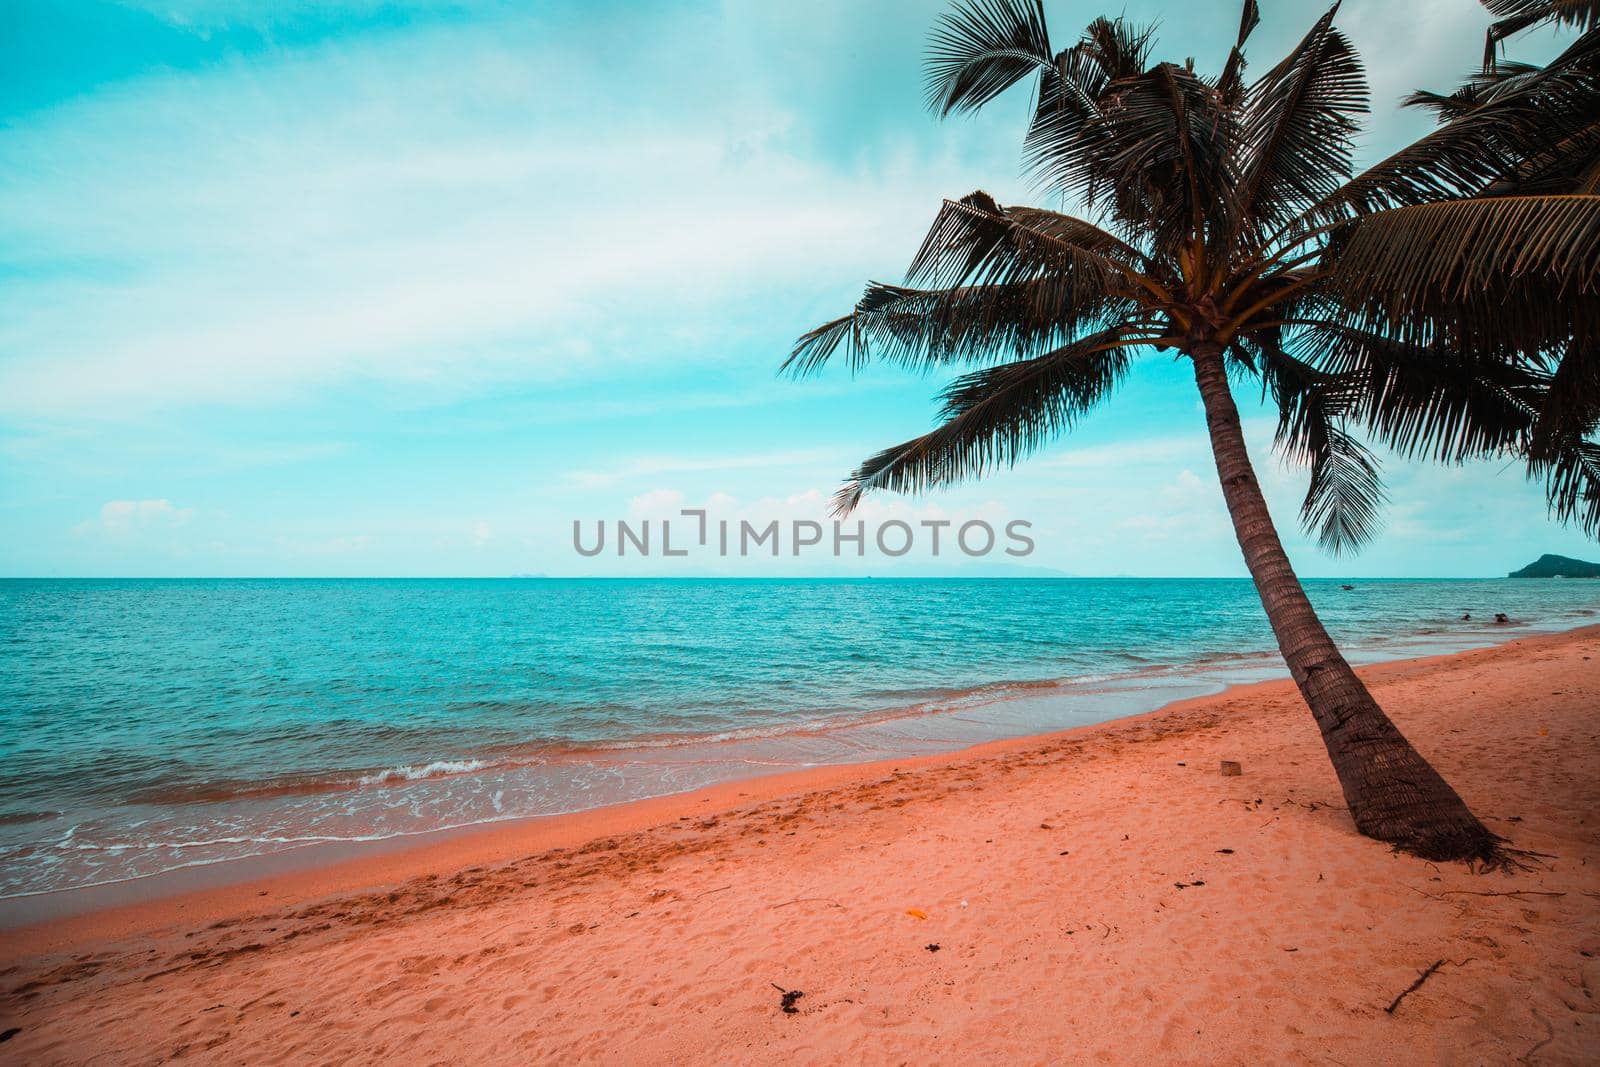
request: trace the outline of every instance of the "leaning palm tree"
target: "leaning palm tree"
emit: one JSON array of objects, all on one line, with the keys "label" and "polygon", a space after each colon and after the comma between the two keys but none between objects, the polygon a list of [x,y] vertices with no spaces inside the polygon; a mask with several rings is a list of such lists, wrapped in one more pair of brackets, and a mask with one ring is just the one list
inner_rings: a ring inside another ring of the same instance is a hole
[{"label": "leaning palm tree", "polygon": [[1319,727],[1358,830],[1426,859],[1501,859],[1500,843],[1387,717],[1328,636],[1291,567],[1252,468],[1230,382],[1253,383],[1278,406],[1277,445],[1311,470],[1302,518],[1332,550],[1354,547],[1373,535],[1383,498],[1376,460],[1356,434],[1362,428],[1387,444],[1456,459],[1523,445],[1560,350],[1600,340],[1600,198],[1544,195],[1470,199],[1482,161],[1454,147],[1395,156],[1352,178],[1352,143],[1368,94],[1359,58],[1327,12],[1283,62],[1247,84],[1243,46],[1259,18],[1254,0],[1246,0],[1237,43],[1216,75],[1150,59],[1152,35],[1121,20],[1099,19],[1068,49],[1053,49],[1039,0],[962,0],[937,24],[929,64],[929,104],[941,114],[977,109],[1027,78],[1037,85],[1024,158],[1043,186],[1083,205],[1081,215],[1001,204],[982,191],[945,203],[901,285],[871,283],[854,311],[801,337],[785,368],[809,374],[843,351],[853,369],[874,358],[917,368],[972,367],[945,390],[942,426],[865,460],[835,499],[846,512],[871,490],[924,491],[1012,463],[1057,435],[1117,388],[1137,355],[1172,351],[1192,365],[1227,510],[1283,656]]}]

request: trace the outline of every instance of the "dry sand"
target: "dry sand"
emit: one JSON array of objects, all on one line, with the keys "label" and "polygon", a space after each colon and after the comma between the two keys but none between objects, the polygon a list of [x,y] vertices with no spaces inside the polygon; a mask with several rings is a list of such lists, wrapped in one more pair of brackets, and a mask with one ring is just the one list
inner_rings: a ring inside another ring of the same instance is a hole
[{"label": "dry sand", "polygon": [[[11,932],[0,977],[0,1058],[13,1062],[664,1063],[1600,1063],[1600,626],[1453,656],[1363,670],[1402,727],[1496,831],[1545,858],[1527,872],[1481,874],[1395,855],[1354,832],[1309,715],[1287,682],[1263,683],[1098,727],[934,757],[750,782],[573,818],[532,821],[405,852]],[[1436,961],[1444,961],[1390,1013],[1384,1009]],[[1242,777],[1219,776],[1221,759],[1243,761]]]}]

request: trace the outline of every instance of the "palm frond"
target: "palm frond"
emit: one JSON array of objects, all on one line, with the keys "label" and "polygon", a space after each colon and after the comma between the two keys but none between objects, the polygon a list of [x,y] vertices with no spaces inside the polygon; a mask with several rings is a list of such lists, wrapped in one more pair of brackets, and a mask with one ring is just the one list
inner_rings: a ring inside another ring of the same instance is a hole
[{"label": "palm frond", "polygon": [[1141,254],[1117,237],[1081,219],[1039,209],[1006,210],[981,190],[956,201],[946,201],[906,274],[908,283],[947,287],[964,284],[1003,284],[1051,275],[1078,298],[1067,305],[1089,311],[1129,293],[1132,279],[1139,275],[1137,259]]},{"label": "palm frond", "polygon": [[1321,265],[1328,273],[1328,291],[1336,295],[1353,320],[1405,340],[1423,343],[1446,342],[1466,351],[1488,354],[1535,353],[1575,341],[1581,346],[1600,342],[1600,196],[1544,196],[1492,198],[1405,207],[1361,217],[1340,228],[1328,245]]},{"label": "palm frond", "polygon": [[1448,95],[1418,90],[1403,101],[1405,106],[1433,111],[1441,122],[1484,150],[1483,159],[1497,158],[1489,149],[1497,138],[1514,142],[1504,158],[1512,164],[1499,175],[1483,184],[1476,196],[1578,193],[1600,192],[1600,61],[1594,48],[1600,33],[1587,35],[1546,67],[1500,59],[1470,75],[1456,91]]},{"label": "palm frond", "polygon": [[1130,362],[1126,349],[1142,342],[1118,328],[1084,337],[1046,355],[981,370],[960,377],[943,393],[943,424],[932,432],[880,452],[862,463],[835,497],[835,510],[842,514],[852,510],[868,491],[916,492],[932,487],[949,485],[998,467],[1010,465],[1071,426],[1081,415],[1107,396],[1123,378]]},{"label": "palm frond", "polygon": [[1364,171],[1305,213],[1303,224],[1313,226],[1390,208],[1462,199],[1486,194],[1513,195],[1524,190],[1518,176],[1527,163],[1549,153],[1553,147],[1594,129],[1600,112],[1600,33],[1587,33],[1544,68],[1502,81],[1475,106]]},{"label": "palm frond", "polygon": [[1091,211],[1108,210],[1123,231],[1145,235],[1154,253],[1170,255],[1177,247],[1227,220],[1233,200],[1238,121],[1233,110],[1222,107],[1214,87],[1187,68],[1164,62],[1134,77],[1121,79],[1109,90],[1099,114],[1072,156],[1053,171],[1054,183],[1066,193],[1081,197]]},{"label": "palm frond", "polygon": [[1240,28],[1235,44],[1230,53],[1218,82],[1218,93],[1229,107],[1236,105],[1241,97],[1243,89],[1243,75],[1246,65],[1244,46],[1247,40],[1260,21],[1259,7],[1256,0],[1245,0],[1242,8]]},{"label": "palm frond", "polygon": [[1302,526],[1309,532],[1315,533],[1322,549],[1335,556],[1357,551],[1371,541],[1381,529],[1383,510],[1388,498],[1383,488],[1380,469],[1375,456],[1356,439],[1334,423],[1321,426],[1317,447],[1310,460],[1310,480],[1301,511]]},{"label": "palm frond", "polygon": [[1352,173],[1353,139],[1359,129],[1355,117],[1368,111],[1368,89],[1361,61],[1346,37],[1332,26],[1337,5],[1321,18],[1288,57],[1252,85],[1245,99],[1244,136],[1246,159],[1242,166],[1240,209],[1242,218],[1257,226],[1271,226],[1333,194]]},{"label": "palm frond", "polygon": [[1257,0],[1245,0],[1241,14],[1241,24],[1235,47],[1242,46],[1253,31],[1260,24],[1261,18]]},{"label": "palm frond", "polygon": [[1088,151],[1098,136],[1097,124],[1114,88],[1145,73],[1153,37],[1153,28],[1137,26],[1122,19],[1099,18],[1088,26],[1079,42],[1055,56],[1052,69],[1042,76],[1034,116],[1024,140],[1024,161],[1030,171],[1043,186],[1070,191],[1092,161]]},{"label": "palm frond", "polygon": [[1483,4],[1498,20],[1488,29],[1483,64],[1486,69],[1494,65],[1500,41],[1508,37],[1542,23],[1552,23],[1588,30],[1600,27],[1600,0],[1480,0]]},{"label": "palm frond", "polygon": [[1133,24],[1122,17],[1113,18],[1099,17],[1086,28],[1081,44],[1085,54],[1090,57],[1107,84],[1138,76],[1147,69],[1154,40],[1154,26]]},{"label": "palm frond", "polygon": [[1474,109],[1488,104],[1539,75],[1543,68],[1533,64],[1501,61],[1489,68],[1468,74],[1460,87],[1448,95],[1422,90],[1415,91],[1401,100],[1402,106],[1431,111],[1443,122],[1464,117]]},{"label": "palm frond", "polygon": [[1600,537],[1600,445],[1593,440],[1600,431],[1600,354],[1594,347],[1572,344],[1561,355],[1538,400],[1527,450],[1530,477],[1544,479],[1551,514],[1561,521],[1576,523],[1590,537]]},{"label": "palm frond", "polygon": [[1591,295],[1600,294],[1600,196],[1544,196],[1462,201],[1400,208],[1363,217],[1343,227],[1333,257],[1335,281],[1347,295],[1358,296],[1373,290],[1431,290],[1441,302],[1463,299],[1517,279],[1531,278],[1559,290]]},{"label": "palm frond", "polygon": [[1524,448],[1548,377],[1538,365],[1462,355],[1452,348],[1411,344],[1388,335],[1335,323],[1322,323],[1315,328],[1295,331],[1288,343],[1299,359],[1327,377],[1319,389],[1338,397],[1338,415],[1365,428],[1370,435],[1404,457],[1455,463]]},{"label": "palm frond", "polygon": [[[1485,188],[1482,196],[1530,195],[1600,195],[1600,110],[1588,125],[1571,131],[1565,136],[1551,139],[1543,148],[1520,159],[1513,171]],[[1596,105],[1600,108],[1600,92],[1596,93]]]},{"label": "palm frond", "polygon": [[801,336],[781,370],[800,376],[817,371],[843,350],[853,371],[875,358],[921,369],[958,362],[1024,358],[1052,348],[1087,331],[1126,319],[1137,310],[1130,294],[1144,254],[1117,237],[1081,219],[1042,209],[1004,208],[980,191],[944,204],[908,273],[910,283],[933,282],[928,288],[871,283],[852,312]]},{"label": "palm frond", "polygon": [[1053,59],[1040,0],[962,0],[940,17],[931,35],[927,69],[927,106],[942,115],[978,109],[1025,78],[1049,72]]},{"label": "palm frond", "polygon": [[1544,480],[1550,514],[1561,522],[1575,523],[1588,537],[1600,537],[1600,442],[1576,440],[1567,443],[1545,458],[1531,460],[1529,467],[1529,477]]},{"label": "palm frond", "polygon": [[1004,284],[928,289],[871,282],[851,313],[821,326],[802,336],[779,372],[801,377],[818,371],[843,349],[852,372],[875,360],[922,371],[958,363],[1021,358],[1051,349],[1086,329],[1085,322],[1095,317],[1072,305],[1073,291],[1051,275]]},{"label": "palm frond", "polygon": [[1528,449],[1531,458],[1537,461],[1549,459],[1571,442],[1583,440],[1600,432],[1600,353],[1593,348],[1572,344],[1562,353],[1541,397]]},{"label": "palm frond", "polygon": [[1334,556],[1357,551],[1374,538],[1381,527],[1383,507],[1387,501],[1376,457],[1345,429],[1347,417],[1357,401],[1354,376],[1332,374],[1290,355],[1281,345],[1279,332],[1273,329],[1241,340],[1255,350],[1252,365],[1280,413],[1273,444],[1287,460],[1310,469],[1310,478],[1300,514],[1302,528],[1316,535],[1322,548]]}]

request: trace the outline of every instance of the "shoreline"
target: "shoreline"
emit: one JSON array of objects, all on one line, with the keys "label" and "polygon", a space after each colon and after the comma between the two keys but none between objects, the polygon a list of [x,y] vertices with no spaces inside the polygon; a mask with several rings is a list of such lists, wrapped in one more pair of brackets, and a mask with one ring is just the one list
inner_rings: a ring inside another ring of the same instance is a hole
[{"label": "shoreline", "polygon": [[[940,767],[1033,749],[1064,740],[1081,741],[1216,702],[1287,691],[1298,699],[1287,676],[1226,684],[1221,690],[1164,702],[1149,710],[1064,729],[992,739],[947,750],[765,773],[761,771],[685,791],[549,815],[537,815],[369,840],[331,842],[180,868],[133,879],[0,899],[0,925],[12,959],[117,941],[176,924],[208,924],[267,906],[286,906],[484,865],[503,863],[535,853],[577,847],[594,840],[797,795],[839,789],[896,773]],[[1487,653],[1600,634],[1600,623],[1540,632],[1463,650],[1416,657],[1383,659],[1359,666],[1359,673],[1370,682]]]},{"label": "shoreline", "polygon": [[[221,803],[259,799],[350,798],[370,813],[385,814],[444,790],[482,797],[492,794],[495,812],[407,828],[368,832],[359,822],[319,831],[324,835],[295,840],[302,824],[274,821],[257,829],[268,836],[199,843],[224,846],[224,854],[178,860],[173,851],[168,866],[122,873],[77,885],[23,890],[0,896],[0,931],[127,905],[419,848],[468,835],[540,820],[565,818],[723,785],[835,766],[862,765],[961,752],[996,741],[1046,737],[1067,730],[1144,715],[1186,700],[1216,696],[1241,685],[1288,678],[1277,652],[1230,652],[1190,663],[1152,664],[1110,673],[990,681],[941,692],[920,702],[784,726],[738,729],[723,733],[578,749],[550,758],[499,758],[484,754],[449,756],[435,762],[477,765],[392,786],[382,783],[332,785],[313,776],[297,776],[321,785],[263,786],[215,798]],[[1495,627],[1407,632],[1351,643],[1345,652],[1355,667],[1458,653],[1595,624],[1572,614]],[[501,795],[514,796],[525,810],[499,815]],[[571,805],[559,803],[561,784],[575,774]],[[260,846],[264,851],[243,852],[227,847],[236,843]],[[340,771],[336,777],[342,783],[357,771]]]},{"label": "shoreline", "polygon": [[[1313,720],[1289,681],[1268,681],[1083,728],[911,759],[809,770],[568,817],[536,820],[236,886],[84,915],[9,935],[0,975],[0,1032],[17,1062],[417,1062],[1048,1063],[1066,1053],[1079,1062],[1594,1062],[1600,1055],[1600,835],[1600,625],[1470,651],[1361,668],[1380,703],[1479,816],[1526,858],[1518,869],[1486,871],[1406,857],[1355,833]],[[1242,777],[1219,775],[1219,759],[1242,763]]]}]

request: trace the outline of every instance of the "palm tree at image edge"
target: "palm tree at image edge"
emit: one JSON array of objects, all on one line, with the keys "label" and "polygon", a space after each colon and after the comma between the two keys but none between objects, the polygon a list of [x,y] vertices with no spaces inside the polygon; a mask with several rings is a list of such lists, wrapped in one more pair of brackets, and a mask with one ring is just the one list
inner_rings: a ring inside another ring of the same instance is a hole
[{"label": "palm tree at image edge", "polygon": [[1123,381],[1137,352],[1172,351],[1191,362],[1228,513],[1283,657],[1320,730],[1357,829],[1421,858],[1503,862],[1507,851],[1386,715],[1325,632],[1289,562],[1251,465],[1229,379],[1256,384],[1278,409],[1275,445],[1311,472],[1301,518],[1333,552],[1360,546],[1375,534],[1384,497],[1376,458],[1351,431],[1358,428],[1402,455],[1450,461],[1515,452],[1546,482],[1553,513],[1594,533],[1600,526],[1600,451],[1593,445],[1595,356],[1600,335],[1600,197],[1524,190],[1507,180],[1554,139],[1594,132],[1600,34],[1589,32],[1540,78],[1354,176],[1352,141],[1369,98],[1360,59],[1327,12],[1283,62],[1247,84],[1243,46],[1260,18],[1254,0],[1245,2],[1237,43],[1214,78],[1188,64],[1150,63],[1151,32],[1100,18],[1070,48],[1054,51],[1037,0],[965,0],[938,21],[929,58],[929,104],[941,115],[977,109],[1026,78],[1037,84],[1024,158],[1042,187],[1083,204],[1087,218],[999,203],[982,191],[945,203],[901,285],[871,283],[853,311],[802,336],[784,369],[812,374],[842,351],[853,371],[874,359],[925,371],[974,364],[945,390],[939,428],[866,459],[835,499],[846,513],[869,491],[918,492],[1009,465],[1065,431]]}]

